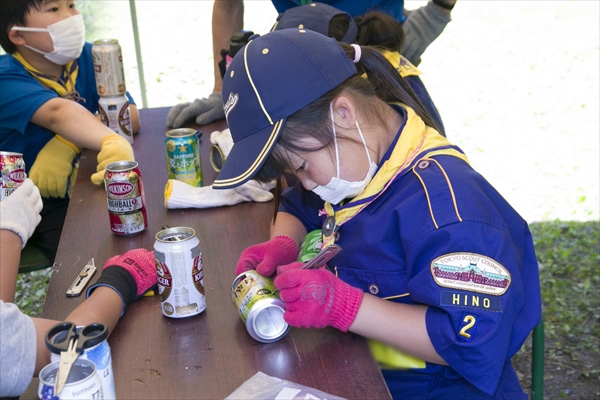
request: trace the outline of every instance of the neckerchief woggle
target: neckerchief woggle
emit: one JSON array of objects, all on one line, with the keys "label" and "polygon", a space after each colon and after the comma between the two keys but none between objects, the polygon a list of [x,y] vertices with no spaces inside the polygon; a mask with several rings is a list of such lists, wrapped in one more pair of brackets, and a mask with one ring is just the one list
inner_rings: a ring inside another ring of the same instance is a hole
[{"label": "neckerchief woggle", "polygon": [[76,101],[83,100],[84,103],[86,99],[82,99],[76,89],[76,83],[78,72],[78,61],[76,60],[70,62],[64,66],[61,77],[58,81],[38,70],[25,60],[23,56],[18,51],[12,54],[24,67],[28,73],[46,87],[56,92],[61,97]]},{"label": "neckerchief woggle", "polygon": [[418,158],[429,157],[442,154],[458,157],[468,163],[466,155],[457,149],[435,129],[425,125],[424,121],[409,107],[403,104],[395,103],[406,111],[406,121],[403,129],[388,159],[381,164],[376,174],[362,193],[343,205],[332,205],[327,201],[320,215],[327,215],[322,227],[322,249],[335,243],[335,236],[340,227],[359,213],[382,194],[398,176],[402,174]]}]

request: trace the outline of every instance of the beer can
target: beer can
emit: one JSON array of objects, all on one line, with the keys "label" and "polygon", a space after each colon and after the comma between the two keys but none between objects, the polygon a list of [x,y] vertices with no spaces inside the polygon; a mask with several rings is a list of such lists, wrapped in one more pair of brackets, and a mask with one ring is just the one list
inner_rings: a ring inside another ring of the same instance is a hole
[{"label": "beer can", "polygon": [[154,246],[159,296],[163,315],[172,318],[182,318],[196,315],[204,311],[206,307],[206,303],[203,277],[202,254],[199,242],[194,229],[186,227],[174,227],[162,230],[156,234],[156,240]]},{"label": "beer can", "polygon": [[104,180],[107,196],[107,201],[110,224],[113,233],[121,235],[131,235],[145,230],[148,226],[147,211],[146,212],[144,191],[141,172],[138,167],[138,163],[134,161],[119,161],[106,165]]},{"label": "beer can", "polygon": [[43,400],[72,399],[104,399],[102,385],[95,364],[89,360],[78,358],[73,364],[70,371],[65,385],[57,397],[54,393],[54,389],[57,373],[61,362],[53,362],[42,369],[39,374],[38,397]]},{"label": "beer can", "polygon": [[299,255],[297,261],[301,262],[305,262],[310,260],[314,258],[321,250],[322,244],[322,230],[318,229],[310,232],[306,235],[300,247]]},{"label": "beer can", "polygon": [[104,124],[116,133],[127,139],[129,143],[133,143],[133,138],[132,125],[129,110],[129,104],[127,96],[123,95],[100,97],[98,105],[98,109],[101,120]]},{"label": "beer can", "polygon": [[[115,390],[114,377],[112,365],[112,359],[110,347],[106,338],[104,341],[92,347],[83,350],[83,351],[78,358],[92,361],[96,367],[97,373],[100,379],[104,399],[116,399],[116,394]],[[53,342],[59,342],[64,340],[67,333],[67,331],[63,331],[53,338]],[[60,354],[51,353],[51,362],[56,362],[60,361]],[[84,327],[77,327],[78,332]]]},{"label": "beer can", "polygon": [[0,169],[1,173],[0,188],[0,201],[3,200],[11,194],[21,185],[25,178],[25,164],[21,153],[0,151]]},{"label": "beer can", "polygon": [[284,337],[289,332],[289,325],[285,322],[284,317],[285,308],[284,303],[279,297],[271,278],[263,276],[254,270],[249,270],[238,275],[232,284],[231,297],[247,330],[251,337],[260,342],[264,343],[268,343],[276,341]]},{"label": "beer can", "polygon": [[195,187],[201,187],[203,184],[202,169],[199,149],[198,132],[190,128],[180,128],[167,131],[165,143],[167,168],[169,179],[175,179],[186,183]]},{"label": "beer can", "polygon": [[123,59],[121,49],[117,39],[101,39],[94,41],[92,48],[92,55],[97,91],[100,96],[113,96],[124,95],[126,91],[126,85],[124,75]]}]

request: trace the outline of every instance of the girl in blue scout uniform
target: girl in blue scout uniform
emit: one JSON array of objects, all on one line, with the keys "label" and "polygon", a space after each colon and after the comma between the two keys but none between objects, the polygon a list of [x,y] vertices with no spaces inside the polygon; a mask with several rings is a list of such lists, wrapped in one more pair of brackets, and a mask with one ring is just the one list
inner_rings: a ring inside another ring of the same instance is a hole
[{"label": "girl in blue scout uniform", "polygon": [[[40,249],[49,260],[53,262],[69,200],[69,193],[77,172],[78,158],[81,147],[99,151],[97,172],[91,179],[96,184],[102,184],[104,168],[109,162],[134,159],[132,147],[128,142],[103,124],[94,114],[98,111],[98,99],[90,43],[85,43],[85,27],[82,15],[78,12],[73,1],[53,0],[3,0],[0,4],[0,44],[7,54],[0,56],[0,150],[23,153],[27,173],[38,187],[44,200],[41,222],[29,242]],[[133,130],[137,132],[140,126],[137,110],[132,98],[127,93]]]},{"label": "girl in blue scout uniform", "polygon": [[[309,328],[333,327],[368,337],[394,398],[526,398],[510,360],[542,316],[537,263],[528,225],[485,179],[471,168],[464,153],[432,128],[432,119],[423,111],[391,65],[374,48],[348,45],[308,30],[284,29],[253,39],[234,58],[223,81],[224,107],[234,145],[213,185],[214,189],[236,187],[251,179],[269,181],[287,174],[295,176],[307,190],[315,192],[323,202],[305,202],[285,191],[269,241],[244,249],[236,267],[236,274],[251,269],[275,277],[274,282],[286,307],[285,318],[291,326]],[[323,247],[335,243],[343,248],[324,268],[306,270],[296,259],[302,238],[313,229],[323,230]]]}]

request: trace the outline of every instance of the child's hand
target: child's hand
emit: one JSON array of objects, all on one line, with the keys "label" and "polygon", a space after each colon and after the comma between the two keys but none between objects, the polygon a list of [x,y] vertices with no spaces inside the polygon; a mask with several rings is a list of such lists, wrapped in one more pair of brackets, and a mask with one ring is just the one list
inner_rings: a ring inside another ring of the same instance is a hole
[{"label": "child's hand", "polygon": [[301,269],[304,263],[300,262],[296,262],[278,268],[274,284],[285,304],[286,310],[284,314],[285,321],[291,326],[307,328],[321,328],[332,326],[344,332],[348,331],[355,319],[363,297],[363,291],[344,282],[328,270],[324,268],[310,269]]},{"label": "child's hand", "polygon": [[73,169],[73,162],[80,151],[76,146],[56,134],[42,149],[38,154],[34,163],[31,168],[29,175],[35,184],[39,189],[42,197],[49,198],[65,198],[67,191],[67,184]]},{"label": "child's hand", "polygon": [[272,276],[277,270],[278,266],[289,264],[297,259],[299,250],[297,245],[291,237],[285,236],[277,236],[269,241],[249,247],[242,252],[236,266],[236,275],[246,271],[254,269],[260,274],[264,276]]},{"label": "child's hand", "polygon": [[102,141],[101,149],[97,157],[98,164],[97,167],[97,172],[90,177],[93,184],[100,185],[104,182],[105,169],[108,164],[119,161],[133,161],[135,160],[131,144],[123,137],[115,133],[105,137]]},{"label": "child's hand", "polygon": [[191,119],[195,119],[196,124],[200,125],[204,125],[214,121],[225,117],[224,113],[222,95],[220,92],[214,92],[207,98],[197,99],[190,103],[184,103],[174,106],[169,112],[167,118],[167,127],[178,128],[182,126]]}]

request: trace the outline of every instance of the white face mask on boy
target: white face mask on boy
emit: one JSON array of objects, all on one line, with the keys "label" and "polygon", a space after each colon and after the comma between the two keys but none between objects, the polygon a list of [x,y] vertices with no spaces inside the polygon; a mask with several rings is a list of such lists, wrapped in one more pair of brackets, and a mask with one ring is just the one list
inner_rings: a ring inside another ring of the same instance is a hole
[{"label": "white face mask on boy", "polygon": [[330,103],[330,116],[332,124],[334,139],[337,173],[337,177],[332,177],[329,183],[324,186],[317,186],[312,191],[318,195],[323,200],[332,204],[337,204],[347,198],[352,198],[362,193],[373,177],[377,169],[377,164],[371,161],[366,142],[357,121],[356,122],[356,127],[363,143],[368,159],[370,167],[364,179],[360,181],[350,182],[339,178],[340,174],[339,157],[336,132],[332,106]]},{"label": "white face mask on boy", "polygon": [[20,27],[14,26],[11,30],[34,32],[48,32],[53,42],[54,51],[47,53],[27,45],[24,46],[44,56],[49,60],[59,65],[65,65],[78,58],[81,54],[85,41],[85,25],[81,14],[77,14],[44,28]]}]

